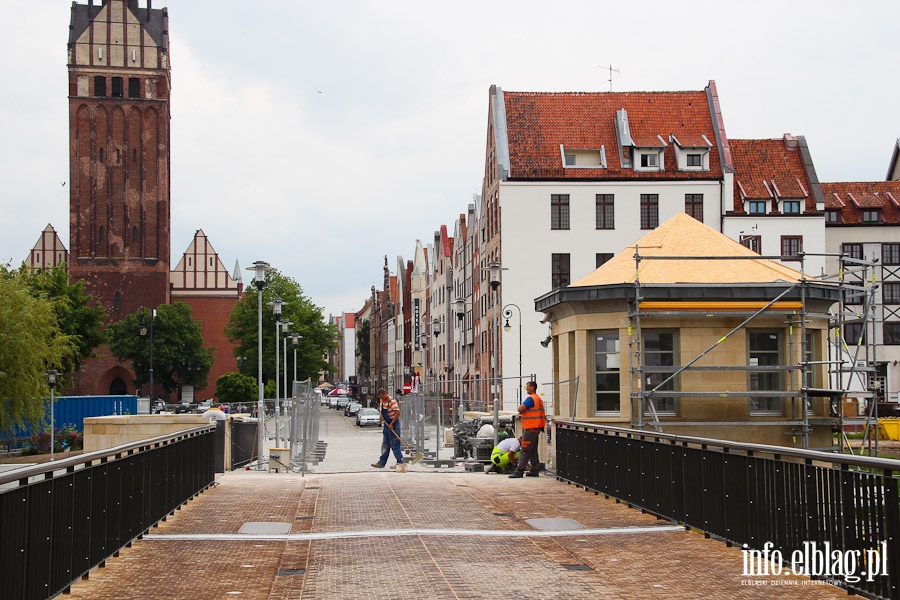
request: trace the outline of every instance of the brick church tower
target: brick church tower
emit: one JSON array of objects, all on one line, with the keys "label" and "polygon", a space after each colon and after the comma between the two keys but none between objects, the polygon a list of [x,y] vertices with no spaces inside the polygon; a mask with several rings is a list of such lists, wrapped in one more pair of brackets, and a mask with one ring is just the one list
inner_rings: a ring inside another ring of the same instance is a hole
[{"label": "brick church tower", "polygon": [[[104,305],[114,322],[142,307],[154,308],[170,301],[170,75],[167,9],[152,10],[151,0],[142,9],[136,0],[89,0],[87,5],[72,3],[68,53],[68,75],[70,150],[70,218],[69,273],[72,280],[85,279],[88,291]],[[125,393],[130,387],[131,373],[100,348],[100,359],[89,361],[76,376],[75,394]]]},{"label": "brick church tower", "polygon": [[165,9],[140,8],[137,0],[90,0],[87,5],[72,4],[68,51],[70,134],[70,275],[73,280],[84,279],[90,292],[104,304],[114,322],[142,307],[155,307],[169,302],[170,258],[170,71],[168,49],[168,15]]}]

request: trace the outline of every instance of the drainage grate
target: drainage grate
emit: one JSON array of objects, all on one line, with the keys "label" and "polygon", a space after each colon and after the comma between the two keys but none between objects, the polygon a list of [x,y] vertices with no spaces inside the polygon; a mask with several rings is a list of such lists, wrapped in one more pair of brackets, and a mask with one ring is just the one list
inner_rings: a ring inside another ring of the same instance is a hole
[{"label": "drainage grate", "polygon": [[310,486],[303,489],[310,490],[318,490],[321,488],[317,487],[312,487]]},{"label": "drainage grate", "polygon": [[494,513],[495,516],[502,517],[512,517],[515,515],[512,513]]},{"label": "drainage grate", "polygon": [[300,521],[306,521],[313,520],[314,518],[314,516],[302,516],[298,517],[295,517],[295,520]]},{"label": "drainage grate", "polygon": [[306,574],[306,569],[283,569],[278,571],[278,576],[302,575]]},{"label": "drainage grate", "polygon": [[593,570],[588,566],[583,564],[564,564],[563,567],[568,570],[573,571],[589,571]]}]

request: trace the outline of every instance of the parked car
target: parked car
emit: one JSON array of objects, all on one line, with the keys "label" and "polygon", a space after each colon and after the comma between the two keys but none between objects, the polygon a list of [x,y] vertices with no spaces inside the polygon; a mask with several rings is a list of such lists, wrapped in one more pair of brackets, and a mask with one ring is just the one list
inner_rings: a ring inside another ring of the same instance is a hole
[{"label": "parked car", "polygon": [[355,416],[359,411],[362,407],[362,405],[355,401],[350,401],[344,409],[344,416]]},{"label": "parked car", "polygon": [[350,403],[351,399],[347,396],[337,396],[337,404],[336,408],[339,410],[344,410],[346,406]]},{"label": "parked car", "polygon": [[381,420],[380,417],[380,410],[373,408],[361,408],[356,415],[356,424],[361,427],[369,425],[380,425]]},{"label": "parked car", "polygon": [[338,400],[338,396],[329,396],[329,407],[332,408],[337,408]]}]

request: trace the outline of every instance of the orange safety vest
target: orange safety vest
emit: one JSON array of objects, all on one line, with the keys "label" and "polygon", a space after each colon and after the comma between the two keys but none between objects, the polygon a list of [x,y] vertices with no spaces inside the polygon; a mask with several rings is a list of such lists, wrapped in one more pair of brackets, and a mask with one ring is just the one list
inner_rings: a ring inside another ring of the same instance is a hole
[{"label": "orange safety vest", "polygon": [[528,395],[534,402],[535,406],[520,413],[521,422],[523,430],[535,430],[533,429],[543,430],[546,426],[546,416],[542,399],[537,393]]}]

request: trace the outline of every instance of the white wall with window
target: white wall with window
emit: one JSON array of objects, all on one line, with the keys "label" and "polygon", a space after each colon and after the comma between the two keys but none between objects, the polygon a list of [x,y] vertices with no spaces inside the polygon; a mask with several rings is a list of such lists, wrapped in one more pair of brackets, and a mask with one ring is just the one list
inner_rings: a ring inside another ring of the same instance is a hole
[{"label": "white wall with window", "polygon": [[[787,246],[794,246],[786,238],[800,238],[802,242],[802,250],[806,255],[803,262],[803,269],[808,276],[818,277],[826,272],[826,264],[825,219],[822,213],[813,215],[729,215],[723,218],[723,231],[726,235],[765,256],[782,256],[783,241]],[[797,260],[786,260],[781,262],[800,271],[801,263]]]}]

